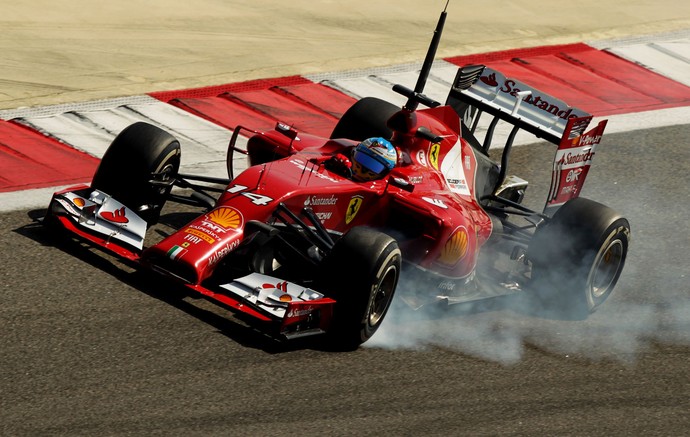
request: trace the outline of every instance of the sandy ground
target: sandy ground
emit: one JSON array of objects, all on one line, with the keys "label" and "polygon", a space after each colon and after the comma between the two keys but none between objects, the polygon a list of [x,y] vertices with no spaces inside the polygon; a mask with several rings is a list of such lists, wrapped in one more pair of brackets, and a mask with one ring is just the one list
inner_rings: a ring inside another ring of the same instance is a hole
[{"label": "sandy ground", "polygon": [[[0,39],[0,109],[7,109],[133,95],[154,91],[197,87],[267,77],[324,72],[416,61],[422,59],[438,16],[445,4],[445,0],[350,0],[346,2],[331,0],[260,0],[249,2],[214,0],[120,0],[116,2],[30,0],[23,2],[0,0],[2,35]],[[586,0],[565,3],[532,0],[486,1],[471,7],[468,1],[451,0],[448,19],[438,56],[450,56],[513,48],[604,39],[690,28],[690,2],[683,0],[636,1]]]}]

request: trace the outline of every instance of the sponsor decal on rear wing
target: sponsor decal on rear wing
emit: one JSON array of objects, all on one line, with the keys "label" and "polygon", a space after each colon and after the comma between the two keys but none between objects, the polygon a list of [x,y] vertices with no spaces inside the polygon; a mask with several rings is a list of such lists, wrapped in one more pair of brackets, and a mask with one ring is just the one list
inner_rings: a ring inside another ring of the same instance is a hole
[{"label": "sponsor decal on rear wing", "polygon": [[[477,112],[469,107],[485,112],[558,145],[565,132],[568,121],[573,118],[591,118],[590,114],[569,105],[563,101],[538,90],[516,79],[509,78],[497,71],[482,65],[471,65],[459,68],[448,98],[447,104],[453,107],[469,127]],[[570,135],[575,136],[581,135],[587,127],[586,123],[575,126]]]}]

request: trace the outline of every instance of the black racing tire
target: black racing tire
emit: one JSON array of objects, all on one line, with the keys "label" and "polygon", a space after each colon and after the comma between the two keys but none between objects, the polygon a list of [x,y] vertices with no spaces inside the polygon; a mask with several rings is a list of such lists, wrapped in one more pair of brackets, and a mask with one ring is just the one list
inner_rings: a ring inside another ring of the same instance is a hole
[{"label": "black racing tire", "polygon": [[383,321],[393,299],[401,269],[402,256],[396,240],[386,234],[367,227],[354,227],[335,243],[333,248],[324,261],[324,289],[331,292],[327,294],[336,300],[331,328],[329,332],[332,347],[341,350],[353,350],[373,336]]},{"label": "black racing tire", "polygon": [[392,130],[387,127],[387,122],[391,116],[400,110],[400,108],[386,101],[372,97],[365,97],[354,104],[345,112],[335,127],[330,138],[344,138],[358,141],[362,141],[368,138],[377,137],[390,138],[392,134]]},{"label": "black racing tire", "polygon": [[558,210],[547,224],[537,230],[528,248],[527,257],[532,264],[532,289],[545,309],[571,319],[582,319],[595,310],[610,296],[623,270],[630,242],[631,234],[629,221],[612,209],[595,201],[583,198],[576,198],[567,202]]},{"label": "black racing tire", "polygon": [[[137,122],[125,128],[113,141],[105,153],[94,175],[91,186],[104,192],[136,211],[151,225],[157,222],[161,211],[172,187],[172,181],[177,175],[180,166],[181,150],[179,142],[171,135],[158,127],[142,122]],[[160,184],[151,184],[154,179]]]}]

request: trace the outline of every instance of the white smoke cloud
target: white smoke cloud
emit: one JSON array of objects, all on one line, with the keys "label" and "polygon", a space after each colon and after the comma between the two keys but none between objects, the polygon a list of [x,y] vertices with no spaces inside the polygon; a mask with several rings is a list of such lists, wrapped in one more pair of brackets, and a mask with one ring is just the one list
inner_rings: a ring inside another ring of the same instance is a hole
[{"label": "white smoke cloud", "polygon": [[576,357],[594,360],[613,360],[633,364],[638,356],[657,343],[690,345],[690,300],[686,291],[680,290],[655,291],[642,297],[629,294],[640,283],[639,278],[650,274],[646,269],[640,269],[634,259],[629,259],[620,282],[611,297],[596,311],[585,320],[574,320],[567,317],[558,318],[535,307],[533,300],[516,296],[447,307],[443,304],[427,306],[415,311],[399,303],[391,308],[379,330],[364,346],[375,348],[424,350],[431,348],[445,348],[482,359],[509,365],[520,362],[528,346],[566,357]]},{"label": "white smoke cloud", "polygon": [[[632,242],[621,278],[612,295],[586,321],[557,316],[541,311],[530,299],[514,298],[498,298],[488,309],[486,303],[466,304],[458,308],[424,307],[416,311],[399,306],[392,307],[378,332],[363,346],[376,348],[415,349],[446,348],[464,354],[509,365],[520,361],[528,349],[536,349],[566,357],[578,357],[590,360],[612,360],[634,364],[637,357],[659,345],[690,346],[690,243],[685,214],[687,191],[669,190],[669,180],[679,182],[681,187],[687,186],[687,148],[682,146],[666,148],[663,160],[651,157],[655,146],[668,142],[667,138],[687,138],[688,125],[673,128],[607,136],[598,152],[597,161],[589,175],[583,195],[603,202],[627,216],[632,227]],[[548,191],[549,174],[538,169],[523,172],[519,165],[531,170],[530,163],[553,154],[551,145],[534,144],[513,150],[514,171],[531,182],[526,205],[539,210]],[[672,180],[658,175],[674,175]]]}]

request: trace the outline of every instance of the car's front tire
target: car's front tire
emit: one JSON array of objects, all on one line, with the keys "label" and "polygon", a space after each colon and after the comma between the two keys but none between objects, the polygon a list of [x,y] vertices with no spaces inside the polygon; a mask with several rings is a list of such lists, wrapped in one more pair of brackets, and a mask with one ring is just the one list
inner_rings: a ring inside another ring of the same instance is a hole
[{"label": "car's front tire", "polygon": [[347,350],[356,348],[373,336],[383,321],[393,299],[401,270],[402,254],[395,239],[381,232],[365,227],[354,227],[338,240],[324,263],[323,289],[336,300],[330,335],[335,347]]},{"label": "car's front tire", "polygon": [[150,224],[156,223],[162,208],[172,187],[172,181],[178,173],[181,156],[180,143],[171,135],[158,127],[142,122],[137,122],[125,128],[113,141],[105,153],[93,178],[91,186],[104,192],[136,211]]}]

